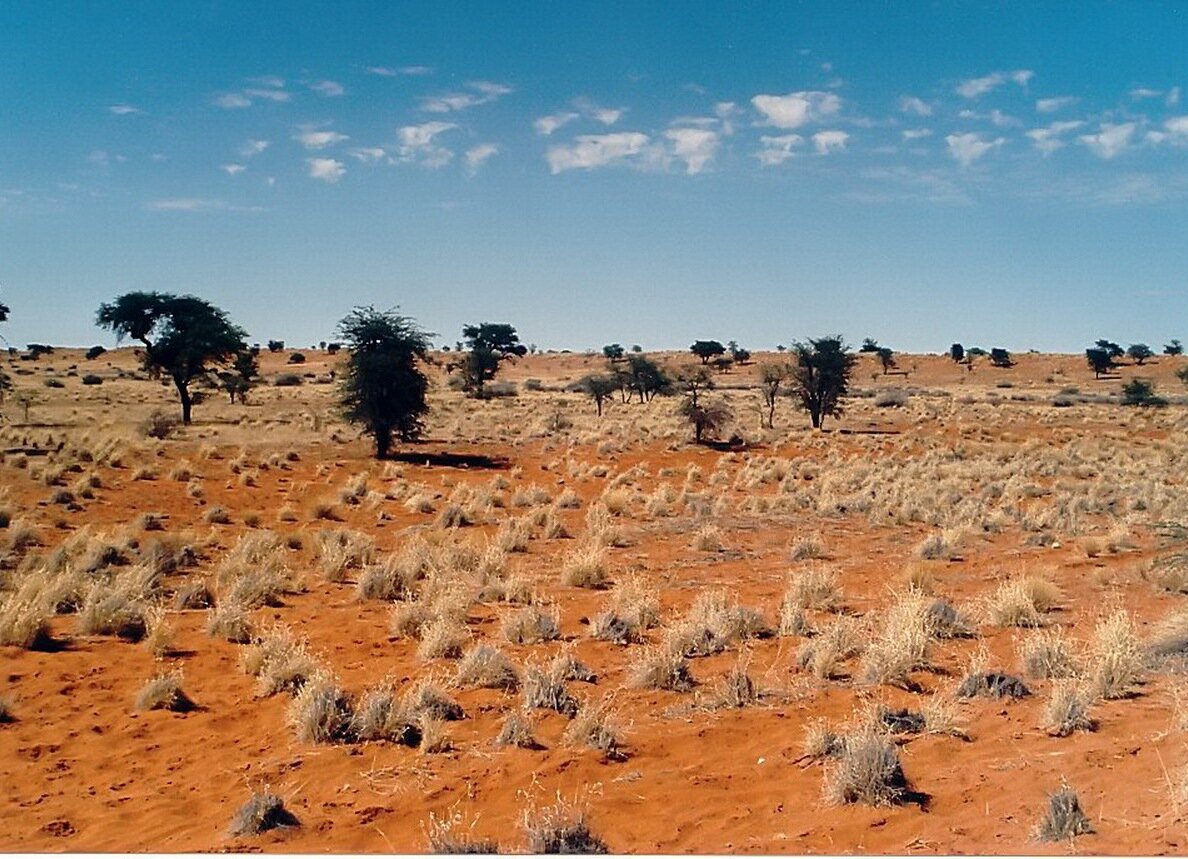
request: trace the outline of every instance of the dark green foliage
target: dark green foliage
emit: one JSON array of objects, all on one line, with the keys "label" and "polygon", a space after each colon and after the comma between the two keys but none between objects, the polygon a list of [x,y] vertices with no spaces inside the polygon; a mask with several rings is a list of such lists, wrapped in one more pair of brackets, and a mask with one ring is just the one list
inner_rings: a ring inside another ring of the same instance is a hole
[{"label": "dark green foliage", "polygon": [[362,424],[375,441],[377,458],[389,455],[393,434],[405,442],[417,439],[423,430],[422,418],[428,409],[426,398],[428,382],[417,362],[424,358],[429,345],[428,334],[420,329],[413,320],[391,311],[381,312],[369,306],[356,308],[338,324],[338,330],[349,352],[341,399],[346,419]]},{"label": "dark green foliage", "polygon": [[1125,353],[1121,346],[1113,342],[1106,339],[1100,339],[1095,342],[1095,346],[1106,351],[1111,359],[1116,359],[1122,357]]},{"label": "dark green foliage", "polygon": [[99,344],[88,349],[84,356],[87,361],[94,360],[106,353],[107,349]]},{"label": "dark green foliage", "polygon": [[751,356],[750,351],[740,346],[737,342],[732,340],[727,344],[732,361],[739,365],[744,365],[750,360]]},{"label": "dark green foliage", "polygon": [[690,347],[690,351],[699,358],[703,364],[707,364],[711,358],[714,358],[725,354],[726,348],[723,344],[715,340],[697,340]]},{"label": "dark green foliage", "polygon": [[243,350],[235,357],[230,370],[218,373],[220,383],[229,396],[232,403],[238,398],[241,403],[246,403],[246,397],[258,374],[258,360],[256,354],[251,350]]},{"label": "dark green foliage", "polygon": [[876,353],[882,366],[884,375],[896,366],[893,350],[888,347],[879,347]]},{"label": "dark green foliage", "polygon": [[285,342],[282,340],[269,340],[267,343],[267,347],[270,352],[275,353],[285,350]]},{"label": "dark green foliage", "polygon": [[578,387],[595,402],[598,415],[602,415],[605,401],[609,399],[620,386],[618,379],[614,375],[602,374],[600,375],[589,375],[581,379],[578,383]]},{"label": "dark green foliage", "polygon": [[864,339],[858,351],[861,353],[876,353],[879,351],[880,347],[876,340],[872,338],[864,338]]},{"label": "dark green foliage", "polygon": [[305,363],[306,359],[303,353],[298,352],[294,352],[289,355],[287,362],[290,364],[301,364]]},{"label": "dark green foliage", "polygon": [[464,381],[464,389],[474,396],[483,397],[485,383],[494,379],[502,362],[510,358],[524,356],[528,351],[520,341],[514,326],[504,323],[481,323],[463,326],[462,332],[467,352],[460,365]]},{"label": "dark green foliage", "polygon": [[1135,379],[1123,386],[1122,405],[1145,407],[1161,407],[1167,405],[1167,400],[1156,395],[1154,385],[1151,381],[1144,379]]},{"label": "dark green foliage", "polygon": [[1136,343],[1129,346],[1126,354],[1138,365],[1142,365],[1155,354],[1151,348],[1145,343]]},{"label": "dark green foliage", "polygon": [[856,358],[845,345],[840,335],[810,340],[806,343],[796,342],[793,347],[796,355],[796,362],[792,369],[792,395],[799,399],[804,409],[809,412],[813,427],[821,428],[825,416],[842,414],[841,401],[848,392],[848,384]]},{"label": "dark green foliage", "polygon": [[624,347],[618,343],[613,343],[603,346],[602,351],[604,357],[613,362],[617,362],[623,358],[625,353]]},{"label": "dark green foliage", "polygon": [[961,343],[955,343],[950,346],[949,355],[954,362],[960,362],[964,360],[965,356],[965,351]]},{"label": "dark green foliage", "polygon": [[662,367],[642,354],[633,354],[627,357],[626,367],[619,366],[615,371],[615,377],[622,391],[624,403],[634,394],[638,394],[641,403],[649,401],[657,394],[667,394],[672,392],[672,382]]},{"label": "dark green foliage", "polygon": [[1180,340],[1174,339],[1169,343],[1164,345],[1163,350],[1163,354],[1170,356],[1178,356],[1184,354],[1184,347]]},{"label": "dark green foliage", "polygon": [[694,428],[694,442],[700,444],[706,436],[715,437],[718,433],[733,417],[731,410],[722,402],[698,402],[688,396],[681,403],[679,412]]},{"label": "dark green foliage", "polygon": [[1107,350],[1102,348],[1090,348],[1085,351],[1087,361],[1090,367],[1095,372],[1095,378],[1100,378],[1102,374],[1109,373],[1115,366],[1114,362]]},{"label": "dark green foliage", "polygon": [[155,292],[130,292],[118,297],[115,301],[101,305],[97,313],[97,324],[114,332],[118,339],[131,338],[144,344],[143,364],[150,373],[169,375],[181,399],[183,423],[190,423],[193,398],[188,387],[194,379],[207,373],[209,364],[226,363],[246,348],[244,331],[230,322],[225,312],[202,299],[189,295],[177,296]]}]

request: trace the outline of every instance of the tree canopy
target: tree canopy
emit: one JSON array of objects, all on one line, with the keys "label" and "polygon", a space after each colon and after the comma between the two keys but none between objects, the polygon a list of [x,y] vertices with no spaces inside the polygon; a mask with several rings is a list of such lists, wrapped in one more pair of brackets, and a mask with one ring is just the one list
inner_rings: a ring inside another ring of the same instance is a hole
[{"label": "tree canopy", "polygon": [[856,358],[845,345],[840,335],[810,340],[806,343],[796,342],[793,347],[796,358],[792,371],[792,395],[799,399],[804,409],[809,412],[813,427],[820,428],[826,416],[842,414],[841,400],[848,392],[849,380]]},{"label": "tree canopy", "polygon": [[356,308],[338,323],[337,330],[349,353],[341,391],[341,402],[345,417],[352,422],[361,423],[374,440],[377,458],[388,457],[394,435],[404,442],[416,440],[423,431],[423,416],[428,410],[427,399],[428,381],[418,362],[425,358],[431,335],[421,330],[414,321],[393,311],[379,311],[370,306]]},{"label": "tree canopy", "polygon": [[149,373],[169,375],[177,389],[181,403],[183,423],[190,423],[193,398],[188,388],[192,380],[207,373],[210,364],[226,364],[246,348],[245,332],[231,322],[226,312],[204,300],[190,295],[179,296],[156,292],[129,292],[98,308],[96,319],[98,325],[114,332],[118,341],[128,337],[144,344],[144,364]]},{"label": "tree canopy", "polygon": [[721,342],[714,340],[697,340],[690,347],[690,351],[699,358],[703,364],[707,364],[711,358],[717,357],[725,354],[726,348]]},{"label": "tree canopy", "polygon": [[520,343],[517,331],[512,325],[505,323],[482,323],[463,327],[462,332],[465,345],[468,352],[462,363],[463,377],[466,391],[478,396],[482,396],[485,383],[495,378],[502,362],[508,358],[522,356],[527,353],[527,348]]}]

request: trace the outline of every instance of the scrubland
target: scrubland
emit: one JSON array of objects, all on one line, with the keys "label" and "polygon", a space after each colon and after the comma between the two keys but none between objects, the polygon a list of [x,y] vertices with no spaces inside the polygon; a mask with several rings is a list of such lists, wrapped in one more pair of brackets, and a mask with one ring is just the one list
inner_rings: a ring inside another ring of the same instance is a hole
[{"label": "scrubland", "polygon": [[[1163,853],[1188,847],[1188,417],[1173,357],[1096,382],[1080,356],[1020,355],[1014,368],[961,367],[940,356],[901,356],[907,375],[883,376],[871,357],[861,359],[844,417],[818,433],[784,400],[772,428],[762,427],[756,369],[774,353],[716,378],[745,446],[696,447],[672,400],[607,404],[605,416],[565,385],[603,365],[600,356],[532,355],[505,369],[516,395],[475,402],[451,390],[436,367],[426,437],[384,463],[334,411],[336,358],[313,350],[295,373],[283,354],[262,356],[263,382],[241,406],[211,390],[188,428],[171,427],[172,389],[139,374],[130,349],[86,361],[76,351],[11,366],[30,408],[8,403],[0,430],[0,766],[1,850],[381,852],[433,851]],[[1120,406],[1119,383],[1139,369],[1174,400],[1163,410]]]}]

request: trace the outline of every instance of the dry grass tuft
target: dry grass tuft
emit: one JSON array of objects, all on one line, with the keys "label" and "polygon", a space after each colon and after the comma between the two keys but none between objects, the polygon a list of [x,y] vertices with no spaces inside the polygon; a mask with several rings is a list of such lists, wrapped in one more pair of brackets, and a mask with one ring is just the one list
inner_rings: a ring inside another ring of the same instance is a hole
[{"label": "dry grass tuft", "polygon": [[181,669],[172,672],[158,675],[146,683],[137,694],[135,705],[138,710],[153,710],[162,709],[174,712],[188,712],[195,709],[196,705],[182,689],[183,677]]},{"label": "dry grass tuft", "polygon": [[535,606],[526,606],[505,618],[501,628],[506,639],[513,644],[535,644],[555,640],[560,637],[557,614],[547,614]]},{"label": "dry grass tuft", "polygon": [[588,543],[570,552],[563,558],[561,568],[561,581],[565,586],[598,589],[609,586],[609,579],[606,567],[606,551],[601,545]]},{"label": "dry grass tuft", "polygon": [[222,602],[209,611],[206,626],[207,634],[213,637],[217,637],[233,643],[246,644],[252,640],[253,629],[245,607],[233,602]]},{"label": "dry grass tuft", "polygon": [[988,620],[998,627],[1038,627],[1044,623],[1043,614],[1055,607],[1060,597],[1059,590],[1047,580],[1032,576],[1025,576],[1002,583],[986,602],[985,607]]},{"label": "dry grass tuft", "polygon": [[351,730],[354,715],[350,700],[337,681],[328,671],[321,669],[309,676],[300,687],[290,704],[287,718],[294,728],[298,741],[317,744],[352,741],[353,737]]},{"label": "dry grass tuft", "polygon": [[542,669],[533,664],[525,668],[523,683],[524,706],[528,708],[550,709],[572,718],[578,713],[579,702],[568,692],[563,675],[552,668]]},{"label": "dry grass tuft", "polygon": [[1096,723],[1090,716],[1094,695],[1081,683],[1074,680],[1066,680],[1053,683],[1045,708],[1041,725],[1051,736],[1066,737],[1077,731],[1092,731],[1096,729]]},{"label": "dry grass tuft", "polygon": [[1069,643],[1062,630],[1056,629],[1039,631],[1031,635],[1022,642],[1019,650],[1021,662],[1028,677],[1039,680],[1071,678],[1078,673],[1078,667]]},{"label": "dry grass tuft", "polygon": [[817,635],[803,643],[796,653],[796,662],[801,669],[807,670],[819,679],[833,679],[839,676],[842,663],[861,652],[863,645],[863,635],[861,627],[855,619],[847,617],[840,617],[820,630]]},{"label": "dry grass tuft", "polygon": [[1059,790],[1049,796],[1045,813],[1037,827],[1036,836],[1041,841],[1055,841],[1074,838],[1079,835],[1092,833],[1093,829],[1091,823],[1082,810],[1077,795],[1067,784],[1063,784]]},{"label": "dry grass tuft", "polygon": [[593,618],[591,630],[594,637],[624,645],[644,641],[646,632],[659,625],[659,601],[655,592],[645,586],[640,579],[632,577],[619,582],[611,593],[605,610]]},{"label": "dry grass tuft", "polygon": [[627,756],[622,743],[620,730],[611,711],[612,699],[607,698],[599,702],[582,708],[565,729],[563,739],[567,744],[588,747],[602,752],[608,760],[625,760]]},{"label": "dry grass tuft", "polygon": [[520,748],[536,750],[542,747],[535,737],[533,730],[533,723],[529,712],[525,710],[513,710],[504,718],[495,742],[499,746],[512,746]]},{"label": "dry grass tuft", "polygon": [[629,667],[629,684],[636,688],[666,690],[686,693],[696,685],[683,652],[669,644],[662,644],[647,649],[636,657]]},{"label": "dry grass tuft", "polygon": [[232,836],[256,835],[278,828],[288,828],[300,825],[298,819],[286,808],[279,797],[266,790],[262,792],[254,792],[248,802],[237,811],[232,823],[231,832]]},{"label": "dry grass tuft", "polygon": [[428,824],[422,824],[430,853],[446,855],[476,855],[495,854],[499,852],[498,843],[475,838],[472,831],[478,820],[468,821],[463,813],[456,808],[451,810],[449,816],[438,818],[434,812],[430,812]]},{"label": "dry grass tuft", "polygon": [[1095,627],[1089,650],[1089,682],[1096,695],[1106,699],[1115,699],[1128,697],[1142,680],[1145,664],[1145,654],[1132,620],[1126,611],[1120,609],[1099,621]]},{"label": "dry grass tuft", "polygon": [[860,803],[875,806],[886,806],[902,801],[907,791],[907,782],[900,763],[897,747],[886,732],[868,723],[841,740],[841,748],[824,782],[824,794],[827,801],[839,804]]},{"label": "dry grass tuft", "polygon": [[521,825],[527,836],[528,852],[535,854],[604,854],[609,852],[606,844],[591,831],[587,818],[588,812],[584,805],[565,801],[558,793],[556,804],[543,809],[530,808],[525,810]]},{"label": "dry grass tuft", "polygon": [[456,682],[459,686],[513,690],[519,686],[519,675],[510,659],[495,647],[487,644],[480,644],[466,653],[459,663],[456,675]]}]

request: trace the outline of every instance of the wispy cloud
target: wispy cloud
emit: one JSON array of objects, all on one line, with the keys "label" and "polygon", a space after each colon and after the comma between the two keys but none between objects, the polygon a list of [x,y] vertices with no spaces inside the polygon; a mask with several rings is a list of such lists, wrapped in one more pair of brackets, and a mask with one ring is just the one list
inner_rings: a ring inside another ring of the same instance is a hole
[{"label": "wispy cloud", "polygon": [[130,104],[124,103],[109,105],[107,109],[112,115],[123,116],[142,114],[142,110]]},{"label": "wispy cloud", "polygon": [[720,144],[719,133],[715,130],[703,127],[677,127],[668,129],[665,133],[665,138],[670,142],[674,157],[685,163],[685,171],[689,176],[701,173],[713,158]]},{"label": "wispy cloud", "polygon": [[376,66],[367,67],[366,70],[369,74],[385,77],[412,76],[424,76],[432,73],[432,68],[425,66],[413,65],[400,67]]},{"label": "wispy cloud", "polygon": [[344,163],[332,158],[310,158],[306,160],[310,177],[332,184],[337,182],[345,175],[346,169]]},{"label": "wispy cloud", "polygon": [[431,113],[445,113],[459,111],[480,105],[490,103],[515,91],[510,85],[487,81],[476,81],[465,84],[469,91],[451,93],[422,99],[422,109]]},{"label": "wispy cloud", "polygon": [[402,127],[398,129],[397,135],[399,141],[398,160],[407,163],[415,163],[428,168],[437,168],[445,166],[453,160],[454,152],[439,143],[437,139],[440,135],[457,128],[456,124],[439,121],[431,121],[422,124]]},{"label": "wispy cloud", "polygon": [[782,96],[762,94],[753,97],[750,102],[763,117],[761,124],[783,129],[794,129],[815,121],[837,114],[841,107],[841,100],[836,94],[817,91],[797,91]]},{"label": "wispy cloud", "polygon": [[219,94],[214,97],[213,101],[215,105],[224,109],[240,109],[249,107],[257,100],[263,100],[275,103],[282,103],[289,102],[292,97],[290,92],[285,89],[285,83],[283,79],[276,77],[269,76],[252,79],[248,82],[252,85],[240,90]]},{"label": "wispy cloud", "polygon": [[993,149],[1004,144],[1006,140],[1001,137],[988,141],[982,139],[978,134],[973,133],[949,134],[945,139],[950,156],[963,167],[967,167],[984,156]]},{"label": "wispy cloud", "polygon": [[533,121],[533,126],[536,132],[541,135],[546,136],[550,135],[568,123],[578,118],[579,114],[575,112],[561,112],[540,117]]},{"label": "wispy cloud", "polygon": [[658,155],[648,135],[640,132],[618,132],[599,135],[583,135],[576,138],[572,143],[550,147],[545,155],[553,174],[575,169],[589,170],[605,166],[622,165],[646,166],[656,160]]},{"label": "wispy cloud", "polygon": [[813,134],[811,139],[818,155],[826,155],[832,152],[844,150],[850,135],[844,131],[838,130],[827,130]]},{"label": "wispy cloud", "polygon": [[956,92],[963,97],[973,99],[990,92],[1008,82],[1012,82],[1020,86],[1026,86],[1035,73],[1030,70],[1017,70],[1013,71],[996,71],[981,77],[964,80],[960,82],[956,88]]},{"label": "wispy cloud", "polygon": [[804,142],[804,138],[796,133],[776,136],[760,136],[760,142],[763,148],[755,154],[761,166],[766,167],[776,166],[793,157]]},{"label": "wispy cloud", "polygon": [[899,102],[899,108],[902,113],[921,117],[930,116],[933,112],[933,107],[918,97],[910,96],[902,96]]},{"label": "wispy cloud", "polygon": [[1035,102],[1036,111],[1040,113],[1052,113],[1073,105],[1079,100],[1075,97],[1065,96],[1054,97],[1039,99]]},{"label": "wispy cloud", "polygon": [[328,97],[339,97],[344,95],[346,91],[344,85],[332,80],[322,80],[308,84],[309,89],[321,95]]},{"label": "wispy cloud", "polygon": [[381,147],[361,147],[352,149],[348,153],[350,156],[364,163],[371,164],[376,163],[383,159],[386,154],[386,150]]},{"label": "wispy cloud", "polygon": [[349,140],[349,136],[331,130],[320,130],[307,126],[302,126],[300,131],[292,137],[307,149],[318,150]]},{"label": "wispy cloud", "polygon": [[1105,160],[1111,160],[1126,151],[1131,146],[1131,141],[1138,126],[1136,122],[1128,122],[1119,124],[1105,123],[1101,124],[1096,134],[1082,135],[1077,139],[1099,157]]},{"label": "wispy cloud", "polygon": [[467,167],[471,174],[475,173],[485,162],[500,152],[499,146],[492,143],[482,143],[470,148],[466,151],[464,156]]},{"label": "wispy cloud", "polygon": [[164,212],[197,212],[226,211],[249,212],[262,211],[263,207],[234,205],[222,199],[199,198],[166,198],[149,201],[145,204],[145,208],[151,211]]},{"label": "wispy cloud", "polygon": [[1046,156],[1064,147],[1067,143],[1061,138],[1069,132],[1084,126],[1085,122],[1079,121],[1053,122],[1046,127],[1034,129],[1025,132],[1026,136],[1031,139],[1035,148]]},{"label": "wispy cloud", "polygon": [[249,139],[240,150],[240,155],[245,158],[253,157],[265,151],[270,145],[269,140],[259,139]]},{"label": "wispy cloud", "polygon": [[221,165],[221,169],[229,175],[234,176],[244,172],[246,169],[245,165],[234,163]]}]

